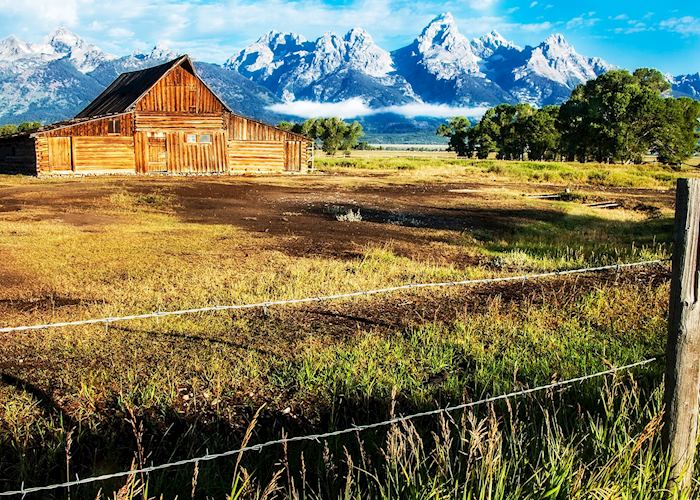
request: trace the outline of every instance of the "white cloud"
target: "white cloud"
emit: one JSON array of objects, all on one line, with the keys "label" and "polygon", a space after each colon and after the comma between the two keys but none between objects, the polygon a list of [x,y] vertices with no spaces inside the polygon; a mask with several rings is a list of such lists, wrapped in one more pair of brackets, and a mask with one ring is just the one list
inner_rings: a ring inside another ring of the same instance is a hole
[{"label": "white cloud", "polygon": [[276,104],[269,106],[268,109],[277,113],[305,118],[322,117],[322,118],[335,117],[346,119],[365,117],[382,113],[392,113],[411,118],[418,117],[446,118],[456,116],[481,117],[489,107],[478,106],[474,107],[460,106],[450,106],[442,104],[411,103],[407,104],[371,108],[360,98],[352,98],[344,101],[332,103],[322,103],[302,100]]},{"label": "white cloud", "polygon": [[677,18],[672,18],[661,21],[659,25],[661,28],[684,35],[700,35],[700,18],[696,18],[692,16],[685,16]]},{"label": "white cloud", "polygon": [[469,0],[468,3],[471,8],[477,10],[486,10],[494,6],[497,2],[497,0]]},{"label": "white cloud", "polygon": [[345,101],[334,103],[321,103],[310,101],[294,101],[283,103],[274,104],[268,107],[271,111],[282,114],[286,114],[305,118],[318,117],[324,118],[329,117],[336,117],[345,119],[366,116],[373,114],[373,110],[360,98],[353,98]]},{"label": "white cloud", "polygon": [[538,23],[531,23],[515,24],[510,27],[515,28],[525,32],[531,33],[538,32],[547,31],[552,29],[554,25],[548,21]]},{"label": "white cloud", "polygon": [[481,117],[490,107],[478,106],[473,107],[461,106],[451,106],[442,104],[410,103],[408,104],[391,106],[379,108],[379,112],[388,112],[402,115],[410,118],[417,117],[449,118],[455,116]]},{"label": "white cloud", "polygon": [[529,6],[531,7],[529,8],[533,8],[537,6],[539,1],[535,0],[531,2]]},{"label": "white cloud", "polygon": [[598,23],[599,18],[593,17],[595,14],[595,12],[589,12],[580,15],[569,20],[566,24],[566,29],[574,29],[584,27],[591,27]]}]

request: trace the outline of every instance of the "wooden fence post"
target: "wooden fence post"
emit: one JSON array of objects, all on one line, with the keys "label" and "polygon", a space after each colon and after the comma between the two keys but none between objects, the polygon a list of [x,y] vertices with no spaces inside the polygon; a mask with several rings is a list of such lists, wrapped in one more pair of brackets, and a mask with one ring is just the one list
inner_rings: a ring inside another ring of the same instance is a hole
[{"label": "wooden fence post", "polygon": [[685,491],[692,482],[698,423],[698,401],[700,385],[700,276],[699,268],[700,206],[700,179],[678,179],[677,185],[671,284],[664,397],[665,409],[663,441],[671,463],[671,490]]}]

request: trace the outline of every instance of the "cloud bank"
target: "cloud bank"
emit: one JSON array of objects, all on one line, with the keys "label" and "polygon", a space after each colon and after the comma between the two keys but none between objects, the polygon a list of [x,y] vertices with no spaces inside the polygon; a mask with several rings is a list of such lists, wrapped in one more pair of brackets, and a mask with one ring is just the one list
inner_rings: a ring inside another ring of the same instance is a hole
[{"label": "cloud bank", "polygon": [[447,118],[455,116],[463,116],[479,118],[490,108],[483,106],[451,106],[443,104],[412,103],[372,108],[360,98],[353,98],[339,102],[324,103],[302,100],[275,104],[268,107],[272,112],[304,118],[322,117],[320,118],[335,117],[344,119],[359,118],[385,113],[394,113],[409,118],[421,117],[440,118]]}]

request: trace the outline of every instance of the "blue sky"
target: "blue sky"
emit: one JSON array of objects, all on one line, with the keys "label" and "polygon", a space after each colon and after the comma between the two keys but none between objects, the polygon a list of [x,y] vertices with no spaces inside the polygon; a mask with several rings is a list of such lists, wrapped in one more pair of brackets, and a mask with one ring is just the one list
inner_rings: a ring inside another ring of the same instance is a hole
[{"label": "blue sky", "polygon": [[679,0],[622,2],[611,0],[578,1],[536,0],[493,0],[431,1],[420,2],[401,0],[271,0],[263,3],[246,0],[127,0],[111,2],[88,0],[0,0],[0,35],[14,34],[35,43],[59,25],[65,26],[106,50],[119,55],[147,48],[157,42],[207,61],[220,62],[270,29],[298,32],[311,39],[326,31],[344,32],[355,26],[364,27],[385,49],[392,50],[409,43],[432,18],[441,12],[450,11],[456,18],[460,29],[466,36],[478,36],[494,28],[519,45],[537,44],[552,32],[562,32],[583,55],[599,56],[620,67],[652,66],[673,74],[700,72],[700,0]]}]

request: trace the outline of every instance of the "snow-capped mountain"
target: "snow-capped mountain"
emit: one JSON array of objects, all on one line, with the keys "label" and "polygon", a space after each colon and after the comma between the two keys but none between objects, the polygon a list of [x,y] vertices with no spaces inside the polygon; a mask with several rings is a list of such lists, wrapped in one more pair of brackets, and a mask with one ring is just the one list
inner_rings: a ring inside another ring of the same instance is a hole
[{"label": "snow-capped mountain", "polygon": [[308,41],[300,35],[291,33],[269,32],[228,60],[224,66],[264,86],[283,100],[308,99],[322,101],[336,101],[354,97],[366,98],[371,104],[380,105],[396,104],[416,100],[410,87],[401,76],[396,75],[390,54],[378,46],[364,29],[354,27],[342,37],[334,33],[326,33],[314,41]]},{"label": "snow-capped mountain", "polygon": [[[197,61],[196,66],[205,81],[235,110],[257,118],[273,121],[283,118],[269,110],[271,105],[297,100],[336,102],[360,98],[370,108],[416,103],[468,106],[489,106],[504,102],[527,102],[540,106],[564,101],[576,86],[609,70],[611,66],[600,58],[581,56],[561,34],[551,35],[538,45],[521,48],[495,31],[471,40],[461,33],[453,16],[446,12],[430,21],[411,44],[390,52],[379,46],[363,28],[354,28],[343,35],[326,33],[314,40],[307,40],[301,35],[271,31],[232,56],[222,65]],[[29,43],[11,35],[0,42],[0,123],[34,120],[49,122],[71,117],[95,97],[121,73],[146,68],[172,59],[179,54],[161,46],[120,57],[109,54],[64,28],[59,28],[39,43]],[[407,119],[383,112],[368,118],[374,130],[407,130],[421,119]],[[669,77],[674,94],[700,99],[700,74]]]},{"label": "snow-capped mountain", "polygon": [[672,85],[674,95],[678,97],[689,97],[700,101],[700,73],[693,74],[681,75],[670,78],[670,82]]},{"label": "snow-capped mountain", "polygon": [[[14,123],[37,120],[45,123],[57,121],[72,117],[93,99],[121,73],[141,69],[163,63],[177,57],[178,53],[157,45],[149,51],[136,53],[118,58],[106,53],[65,29],[59,28],[41,44],[31,44],[12,36],[0,41],[0,123]],[[277,118],[265,109],[277,101],[270,92],[233,71],[225,70],[220,66],[204,63],[197,63],[198,68],[213,88],[233,107],[249,114],[265,118]]]},{"label": "snow-capped mountain", "polygon": [[588,58],[579,54],[561,34],[553,34],[535,47],[528,47],[514,54],[509,65],[502,64],[506,61],[498,61],[501,67],[497,79],[499,84],[520,102],[527,102],[535,105],[554,104],[565,100],[576,86],[609,70],[611,66],[600,58]]},{"label": "snow-capped mountain", "polygon": [[134,71],[163,63],[176,58],[179,54],[161,45],[155,45],[149,52],[137,52],[123,57],[110,59],[99,64],[93,70],[89,72],[89,76],[96,80],[101,85],[105,87],[107,86],[122,73]]},{"label": "snow-capped mountain", "polygon": [[491,56],[502,47],[506,50],[513,45],[495,32],[480,39],[470,41],[459,30],[453,15],[446,13],[435,18],[426,26],[418,37],[409,45],[391,53],[398,71],[410,84],[415,92],[425,102],[474,105],[499,102],[511,102],[511,97],[498,86],[486,73],[488,66],[486,57]]},{"label": "snow-capped mountain", "polygon": [[82,73],[88,73],[104,62],[116,59],[116,56],[104,52],[94,45],[88,43],[78,36],[65,28],[58,28],[50,37],[48,44],[51,47],[58,58],[67,58],[74,65],[76,69]]}]

